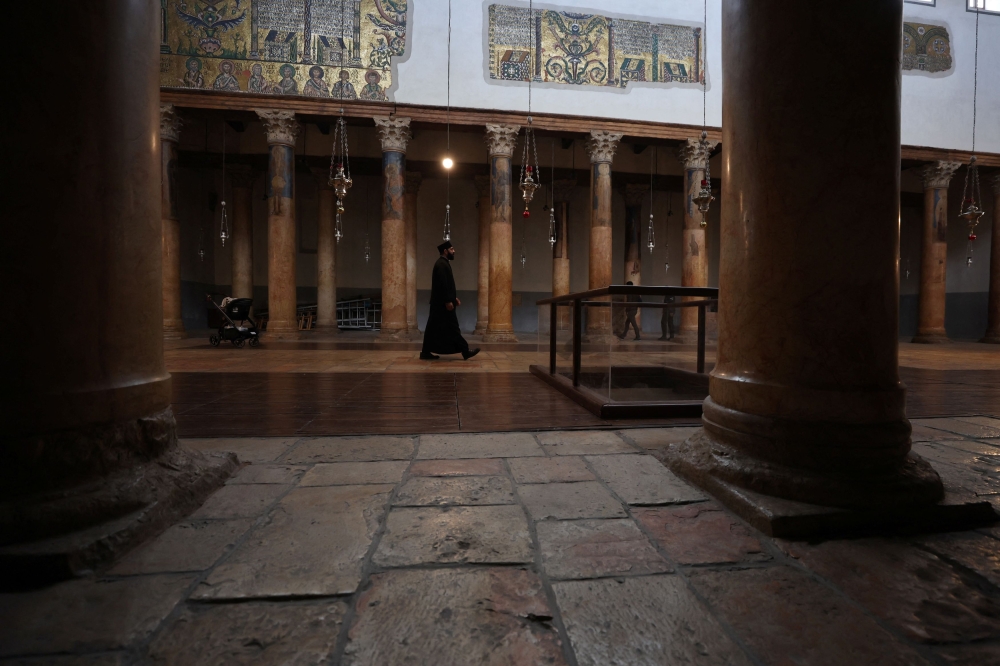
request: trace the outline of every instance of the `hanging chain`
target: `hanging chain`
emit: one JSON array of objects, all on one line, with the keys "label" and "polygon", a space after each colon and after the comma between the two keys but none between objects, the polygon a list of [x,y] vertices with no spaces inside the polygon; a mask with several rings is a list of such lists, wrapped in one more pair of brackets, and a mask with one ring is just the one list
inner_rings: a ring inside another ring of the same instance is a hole
[{"label": "hanging chain", "polygon": [[647,244],[650,254],[652,254],[655,244],[654,217],[653,210],[653,197],[654,175],[656,160],[656,146],[654,145],[651,154],[650,184],[649,207],[649,219],[647,233]]},{"label": "hanging chain", "polygon": [[[451,0],[449,0],[448,5],[447,59],[446,96],[446,159],[450,159],[450,75],[452,27],[452,13]],[[450,168],[446,168],[446,202],[443,229],[443,241],[450,241],[451,237],[450,212]]]},{"label": "hanging chain", "polygon": [[222,132],[222,190],[221,213],[221,222],[220,237],[223,248],[226,241],[230,236],[229,232],[227,211],[225,198],[226,186],[226,123],[223,119]]},{"label": "hanging chain", "polygon": [[973,108],[972,129],[972,152],[966,173],[963,194],[962,208],[959,216],[968,223],[967,268],[973,264],[973,243],[977,237],[975,230],[978,223],[985,211],[981,209],[982,203],[979,175],[975,148],[977,112],[978,70],[978,49],[979,13],[977,9],[976,14],[974,72]]}]

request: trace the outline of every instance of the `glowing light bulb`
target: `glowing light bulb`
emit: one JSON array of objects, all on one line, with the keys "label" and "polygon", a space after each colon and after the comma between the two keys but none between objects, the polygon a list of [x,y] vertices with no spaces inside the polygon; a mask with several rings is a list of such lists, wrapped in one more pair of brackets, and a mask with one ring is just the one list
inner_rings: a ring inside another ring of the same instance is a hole
[{"label": "glowing light bulb", "polygon": [[450,169],[452,168],[454,164],[453,160],[449,157],[445,157],[442,162],[444,168],[446,169]]}]

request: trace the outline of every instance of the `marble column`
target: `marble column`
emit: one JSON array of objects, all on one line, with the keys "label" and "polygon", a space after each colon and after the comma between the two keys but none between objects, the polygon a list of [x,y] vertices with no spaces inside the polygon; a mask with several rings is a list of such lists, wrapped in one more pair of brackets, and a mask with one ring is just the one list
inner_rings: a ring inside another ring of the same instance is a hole
[{"label": "marble column", "polygon": [[[643,203],[649,200],[649,186],[642,184],[627,184],[624,189],[624,196],[626,205],[623,282],[631,281],[635,285],[641,285],[641,251],[646,226],[641,214]],[[642,309],[636,312],[636,321],[641,328],[641,321]]]},{"label": "marble column", "polygon": [[269,148],[269,158],[266,193],[268,206],[268,321],[264,339],[297,339],[299,335],[297,318],[296,269],[295,169],[294,148],[299,126],[294,113],[289,111],[259,109],[255,111],[264,124]]},{"label": "marble column", "polygon": [[232,296],[239,298],[253,298],[253,189],[257,176],[249,167],[230,167],[230,175],[232,206],[231,236],[232,252]]},{"label": "marble column", "polygon": [[[682,163],[684,170],[684,201],[682,251],[682,286],[701,287],[708,286],[708,263],[705,228],[701,225],[705,219],[705,214],[701,212],[693,201],[700,191],[710,151],[718,145],[718,141],[709,141],[707,145],[701,143],[700,138],[689,138],[678,148],[678,160]],[[697,308],[680,308],[680,325],[675,339],[681,343],[693,343],[697,340],[698,318]],[[698,300],[683,297],[681,300]],[[713,204],[720,205],[720,201]]]},{"label": "marble column", "polygon": [[911,340],[916,343],[942,343],[948,341],[945,326],[947,246],[947,190],[952,177],[961,164],[957,162],[938,161],[924,166],[921,173],[924,187],[924,220],[921,257],[918,327],[916,336]]},{"label": "marble column", "polygon": [[[163,218],[177,219],[162,205],[165,179],[161,149],[158,73],[159,15],[155,3],[93,2],[67,4],[46,18],[46,32],[56,43],[74,45],[73,62],[88,72],[116,72],[114,85],[97,85],[86,77],[68,76],[56,86],[39,86],[7,106],[2,147],[12,167],[5,175],[5,188],[18,194],[5,200],[4,244],[0,244],[0,283],[8,286],[0,316],[0,338],[4,351],[0,366],[9,391],[0,405],[3,439],[0,451],[0,530],[6,551],[0,587],[34,585],[96,569],[195,509],[236,466],[234,456],[211,458],[178,446],[171,404],[171,378],[164,365]],[[19,53],[34,51],[32,59],[42,71],[58,71],[66,65],[64,49],[37,49],[37,36],[28,31],[11,31],[7,46]],[[36,542],[72,532],[74,538]],[[14,544],[38,543],[15,552]]]},{"label": "marble column", "polygon": [[[899,217],[901,0],[845,0],[827,5],[824,20],[816,22],[812,5],[779,0],[728,1],[722,4],[723,164],[718,361],[710,375],[709,396],[704,403],[703,430],[668,451],[671,468],[709,490],[757,526],[779,535],[785,528],[805,531],[866,520],[871,513],[899,510],[921,515],[944,495],[940,480],[929,464],[910,452],[910,430],[897,366]],[[847,68],[824,68],[845,51],[867,65],[861,78]],[[739,489],[816,505],[862,510],[855,513],[787,505]],[[850,23],[855,29],[845,34],[839,26]],[[782,66],[781,77],[768,75]]]},{"label": "marble column", "polygon": [[[588,289],[595,289],[610,286],[612,278],[612,199],[611,166],[615,151],[622,134],[599,130],[592,130],[587,145],[591,163],[591,220],[588,277]],[[612,333],[610,325],[610,308],[595,308],[587,308],[586,317],[587,340],[593,342],[610,341]],[[605,297],[599,300],[609,300]]]},{"label": "marble column", "polygon": [[417,256],[417,206],[418,194],[422,181],[422,176],[420,172],[406,172],[405,177],[404,208],[404,220],[406,244],[406,329],[409,336],[415,339],[419,338],[419,332],[417,319],[417,275],[418,271]]},{"label": "marble column", "polygon": [[489,289],[489,307],[487,327],[483,338],[484,342],[516,342],[512,320],[512,269],[513,247],[511,214],[512,202],[511,156],[518,140],[519,125],[498,125],[488,124],[486,128],[486,139],[490,163],[490,253],[488,285]]},{"label": "marble column", "polygon": [[993,198],[991,248],[988,306],[988,322],[986,334],[979,342],[1000,344],[1000,173],[994,175],[987,180],[991,187]]},{"label": "marble column", "polygon": [[160,104],[161,181],[162,267],[163,338],[168,339],[179,339],[185,337],[185,330],[182,319],[180,260],[180,225],[178,217],[176,182],[179,134],[182,122],[173,104]]},{"label": "marble column", "polygon": [[314,329],[320,334],[335,335],[339,333],[336,309],[337,297],[335,224],[336,202],[333,187],[330,183],[330,172],[328,168],[314,168],[312,171],[318,187],[317,252],[317,317]]},{"label": "marble column", "polygon": [[404,215],[404,184],[406,147],[411,135],[409,118],[375,117],[375,123],[382,148],[382,171],[384,187],[382,201],[382,299],[380,339],[397,339],[407,331],[406,233]]},{"label": "marble column", "polygon": [[[556,242],[553,248],[553,267],[552,290],[553,297],[570,293],[570,275],[569,234],[569,203],[577,181],[570,179],[554,181],[554,193],[556,228]],[[568,307],[558,307],[557,312],[557,330],[569,330],[572,317],[572,309]]]},{"label": "marble column", "polygon": [[477,205],[478,213],[478,239],[477,320],[474,331],[474,335],[483,335],[487,331],[489,316],[489,284],[490,262],[490,243],[492,212],[490,201],[490,176],[474,176],[478,195]]}]

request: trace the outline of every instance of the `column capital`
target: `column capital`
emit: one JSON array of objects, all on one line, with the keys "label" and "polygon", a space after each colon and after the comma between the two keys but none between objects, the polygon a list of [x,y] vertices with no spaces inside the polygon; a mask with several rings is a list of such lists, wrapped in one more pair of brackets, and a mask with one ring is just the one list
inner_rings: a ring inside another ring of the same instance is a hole
[{"label": "column capital", "polygon": [[486,124],[486,135],[485,139],[488,147],[490,157],[499,156],[511,157],[517,142],[518,133],[520,129],[520,125],[494,124]]},{"label": "column capital", "polygon": [[924,189],[947,188],[953,175],[963,165],[959,162],[953,162],[939,160],[922,166],[920,173]]},{"label": "column capital", "polygon": [[399,152],[405,154],[408,142],[411,137],[410,123],[412,119],[404,117],[400,118],[394,117],[373,117],[381,144],[383,152]]},{"label": "column capital", "polygon": [[481,198],[490,196],[490,176],[486,175],[478,175],[473,178],[477,189],[478,196]]},{"label": "column capital", "polygon": [[407,171],[404,175],[404,193],[408,193],[417,194],[422,183],[422,173],[415,171]]},{"label": "column capital", "polygon": [[181,127],[183,123],[182,119],[178,114],[173,104],[160,104],[160,135],[161,141],[167,141],[178,142]]},{"label": "column capital", "polygon": [[559,202],[566,202],[570,201],[573,189],[576,187],[577,183],[575,179],[561,179],[553,182],[553,193],[554,201]]},{"label": "column capital", "polygon": [[231,165],[229,169],[230,180],[233,188],[252,189],[257,178],[258,174],[248,165]]},{"label": "column capital", "polygon": [[328,167],[312,167],[310,170],[320,190],[331,190],[332,186],[329,181],[330,177],[330,171]]},{"label": "column capital", "polygon": [[592,163],[612,163],[617,146],[623,135],[622,133],[614,133],[604,130],[592,130],[586,145]]},{"label": "column capital", "polygon": [[712,150],[719,145],[719,141],[713,140],[707,140],[704,144],[700,138],[687,138],[686,141],[679,146],[677,152],[677,158],[681,162],[685,169],[705,169]]},{"label": "column capital", "polygon": [[988,179],[992,192],[995,197],[1000,197],[1000,173],[995,173]]},{"label": "column capital", "polygon": [[626,184],[624,188],[624,197],[627,206],[632,206],[641,205],[648,196],[650,190],[650,186],[646,184]]},{"label": "column capital", "polygon": [[269,145],[286,145],[294,147],[299,128],[294,112],[270,109],[254,109],[263,124],[267,135],[267,141]]}]

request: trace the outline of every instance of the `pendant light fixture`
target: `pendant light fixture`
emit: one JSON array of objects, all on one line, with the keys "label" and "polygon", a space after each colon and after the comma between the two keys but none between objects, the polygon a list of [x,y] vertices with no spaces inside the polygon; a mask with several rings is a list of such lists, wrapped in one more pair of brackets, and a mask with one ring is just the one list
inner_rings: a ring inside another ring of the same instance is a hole
[{"label": "pendant light fixture", "polygon": [[673,215],[672,206],[672,192],[668,190],[668,202],[667,221],[665,226],[664,237],[665,259],[665,275],[669,272],[670,265],[669,262],[669,229],[670,219]]},{"label": "pendant light fixture", "polygon": [[651,154],[650,185],[650,195],[649,216],[647,232],[647,246],[651,255],[655,246],[654,214],[653,213],[653,195],[654,177],[656,162],[656,146],[654,145]]},{"label": "pendant light fixture", "polygon": [[976,156],[975,155],[977,90],[978,84],[978,49],[979,11],[976,12],[973,105],[972,132],[972,146],[970,160],[965,179],[960,217],[968,224],[967,268],[973,265],[973,244],[977,237],[975,229],[984,213],[980,188],[980,181]]},{"label": "pendant light fixture", "polygon": [[365,220],[365,230],[364,257],[367,265],[371,256],[370,238],[369,233],[370,199],[370,183],[366,181],[365,206],[364,218]]},{"label": "pendant light fixture", "polygon": [[550,151],[551,173],[549,191],[550,196],[549,209],[549,242],[551,247],[554,247],[558,239],[557,237],[556,222],[554,214],[554,148],[555,138],[551,138]]},{"label": "pendant light fixture", "polygon": [[455,164],[450,152],[450,67],[451,45],[451,0],[449,0],[448,5],[447,57],[446,110],[446,152],[442,162],[446,175],[446,201],[442,237],[444,241],[451,241],[450,209],[450,171]]},{"label": "pendant light fixture", "polygon": [[699,192],[692,200],[697,206],[702,215],[700,226],[704,228],[707,224],[706,215],[714,198],[711,192],[710,153],[710,146],[707,136],[707,77],[705,73],[707,66],[707,0],[704,0],[703,11],[703,33],[701,42],[703,55],[702,60],[704,66],[698,69],[701,73],[703,90],[703,129],[700,139],[701,148],[705,157],[705,168],[704,175]]},{"label": "pendant light fixture", "polygon": [[342,216],[345,211],[344,199],[353,182],[350,173],[348,142],[344,117],[344,111],[343,106],[340,110],[341,114],[335,127],[331,159],[329,182],[333,187],[337,198],[335,222],[335,239],[338,245],[344,234]]},{"label": "pendant light fixture", "polygon": [[[540,173],[537,168],[538,164],[536,138],[532,124],[531,109],[531,90],[535,60],[534,41],[530,40],[532,46],[528,47],[530,53],[528,75],[528,111],[524,142],[522,150],[520,187],[525,205],[522,215],[525,219],[530,218],[529,205],[533,198],[535,192],[540,186]],[[533,0],[529,0],[529,27],[534,25]],[[538,180],[534,179],[537,174]],[[522,255],[522,264],[524,259]]]},{"label": "pendant light fixture", "polygon": [[225,197],[226,179],[226,124],[223,120],[222,131],[222,190],[221,213],[220,238],[223,248],[230,235]]}]

